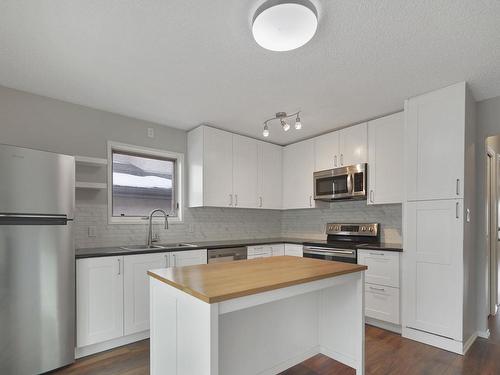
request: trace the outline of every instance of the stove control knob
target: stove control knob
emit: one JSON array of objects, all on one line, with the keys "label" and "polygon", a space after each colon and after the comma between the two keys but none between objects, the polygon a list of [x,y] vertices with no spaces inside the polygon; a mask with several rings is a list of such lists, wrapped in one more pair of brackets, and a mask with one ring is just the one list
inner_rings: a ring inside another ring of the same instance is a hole
[{"label": "stove control knob", "polygon": [[372,227],[370,228],[369,229],[370,232],[374,232],[374,230]]},{"label": "stove control knob", "polygon": [[361,226],[361,232],[365,232],[366,230],[367,229],[363,226],[362,228]]},{"label": "stove control knob", "polygon": [[335,230],[338,231],[340,231],[340,226],[336,225],[338,226],[335,226]]}]

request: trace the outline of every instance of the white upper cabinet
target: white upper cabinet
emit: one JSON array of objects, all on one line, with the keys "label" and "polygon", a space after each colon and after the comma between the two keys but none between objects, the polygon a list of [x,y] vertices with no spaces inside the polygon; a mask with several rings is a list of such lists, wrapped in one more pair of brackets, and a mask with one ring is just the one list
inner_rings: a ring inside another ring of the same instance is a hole
[{"label": "white upper cabinet", "polygon": [[405,123],[406,187],[407,201],[424,200],[463,198],[464,184],[465,122],[466,89],[464,82],[409,99],[405,104],[405,111],[406,119]]},{"label": "white upper cabinet", "polygon": [[403,145],[404,117],[402,112],[368,122],[368,204],[378,204],[401,203],[403,196]]},{"label": "white upper cabinet", "polygon": [[258,207],[258,141],[250,138],[237,135],[233,135],[233,182],[234,206],[244,208],[253,208]]},{"label": "white upper cabinet", "polygon": [[315,165],[314,170],[317,171],[326,170],[336,168],[340,166],[340,162],[339,158],[340,154],[340,132],[336,131],[338,132],[333,132],[314,138]]},{"label": "white upper cabinet", "polygon": [[319,136],[313,139],[314,143],[314,170],[319,171],[357,164],[363,163],[367,163],[367,123],[363,123],[358,125],[352,126],[344,129]]},{"label": "white upper cabinet", "polygon": [[283,205],[285,209],[294,209],[314,207],[313,194],[314,149],[314,140],[308,140],[292,144],[284,148],[283,159],[283,173],[284,177],[283,184]]},{"label": "white upper cabinet", "polygon": [[283,206],[282,202],[283,198],[282,189],[283,176],[282,169],[282,164],[283,147],[265,142],[259,142],[259,194],[258,207],[266,209],[281,209]]},{"label": "white upper cabinet", "polygon": [[367,162],[367,123],[363,123],[354,126],[348,127],[339,131],[340,156],[339,157],[340,166],[347,166]]},{"label": "white upper cabinet", "polygon": [[233,134],[206,126],[201,126],[188,133],[189,202],[189,207],[209,206],[228,207],[232,205],[233,201]]}]

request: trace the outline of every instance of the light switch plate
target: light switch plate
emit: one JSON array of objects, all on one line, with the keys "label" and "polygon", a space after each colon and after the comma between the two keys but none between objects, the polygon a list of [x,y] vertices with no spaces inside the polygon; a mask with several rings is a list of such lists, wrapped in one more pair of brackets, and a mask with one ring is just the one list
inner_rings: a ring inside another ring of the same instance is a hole
[{"label": "light switch plate", "polygon": [[154,128],[148,128],[148,137],[153,138],[154,138]]}]

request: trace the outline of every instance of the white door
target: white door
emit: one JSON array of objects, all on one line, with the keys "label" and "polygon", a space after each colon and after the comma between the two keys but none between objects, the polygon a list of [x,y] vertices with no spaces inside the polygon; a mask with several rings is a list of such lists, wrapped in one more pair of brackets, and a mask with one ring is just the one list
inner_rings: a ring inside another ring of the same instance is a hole
[{"label": "white door", "polygon": [[339,137],[340,132],[337,131],[326,134],[314,138],[315,165],[314,170],[318,171],[336,168],[340,166],[340,162],[339,155],[340,154],[339,147],[340,147],[339,142],[340,142]]},{"label": "white door", "polygon": [[203,264],[207,264],[207,250],[204,249],[200,250],[188,250],[168,253],[170,254],[170,267],[177,267],[194,265]]},{"label": "white door", "polygon": [[232,206],[233,202],[233,134],[209,127],[204,127],[204,149],[203,153],[204,163],[203,187],[204,201],[204,206],[217,206],[221,207]]},{"label": "white door", "polygon": [[124,334],[127,335],[144,331],[149,329],[149,277],[146,272],[149,270],[168,267],[168,253],[153,253],[151,254],[141,254],[124,256]]},{"label": "white door", "polygon": [[403,316],[407,327],[412,328],[462,341],[462,303],[463,277],[461,271],[463,267],[463,200],[437,200],[436,201],[408,202],[405,206],[406,223],[405,240],[405,250],[403,256]]},{"label": "white door", "polygon": [[237,135],[233,135],[233,183],[234,207],[251,208],[258,208],[258,141],[250,138]]},{"label": "white door", "polygon": [[82,347],[116,338],[123,336],[123,257],[108,257],[77,259],[76,282],[77,295],[76,299],[77,309],[77,347]]},{"label": "white door", "polygon": [[284,194],[283,201],[284,209],[293,209],[314,207],[313,196],[313,181],[314,159],[314,144],[312,139],[285,146],[283,157],[283,171],[284,175],[283,190]]},{"label": "white door", "polygon": [[403,194],[403,148],[404,140],[403,136],[404,126],[404,119],[403,112],[368,122],[368,204],[378,204],[401,203]]},{"label": "white door", "polygon": [[259,199],[258,204],[260,208],[271,209],[281,209],[282,207],[283,194],[282,189],[283,175],[282,170],[283,166],[282,159],[283,147],[265,142],[260,142],[259,145]]},{"label": "white door", "polygon": [[407,200],[455,199],[463,197],[465,133],[465,83],[462,83],[407,100],[405,107],[405,156],[406,186]]},{"label": "white door", "polygon": [[340,141],[340,156],[339,160],[341,166],[347,166],[367,162],[367,123],[364,123],[346,128],[339,131]]}]

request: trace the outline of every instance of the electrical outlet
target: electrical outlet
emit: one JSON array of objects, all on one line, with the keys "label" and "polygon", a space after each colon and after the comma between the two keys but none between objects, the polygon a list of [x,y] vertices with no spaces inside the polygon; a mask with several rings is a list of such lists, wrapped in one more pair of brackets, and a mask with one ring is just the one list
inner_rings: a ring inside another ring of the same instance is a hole
[{"label": "electrical outlet", "polygon": [[96,237],[96,227],[94,226],[89,226],[88,229],[88,237]]},{"label": "electrical outlet", "polygon": [[154,128],[148,128],[148,137],[153,138],[154,138]]}]

